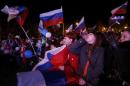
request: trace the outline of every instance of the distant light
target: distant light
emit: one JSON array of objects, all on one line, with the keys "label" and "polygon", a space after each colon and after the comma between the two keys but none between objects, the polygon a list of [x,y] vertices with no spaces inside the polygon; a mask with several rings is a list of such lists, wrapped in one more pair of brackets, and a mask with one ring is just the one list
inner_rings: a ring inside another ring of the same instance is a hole
[{"label": "distant light", "polygon": [[123,16],[115,16],[110,19],[115,20],[122,20],[126,18]]},{"label": "distant light", "polygon": [[120,24],[120,22],[118,21],[115,22],[118,24]]},{"label": "distant light", "polygon": [[126,17],[122,16],[121,15],[121,19],[124,19]]},{"label": "distant light", "polygon": [[124,28],[127,29],[129,27],[125,26]]},{"label": "distant light", "polygon": [[77,25],[80,23],[76,22],[76,26]]}]

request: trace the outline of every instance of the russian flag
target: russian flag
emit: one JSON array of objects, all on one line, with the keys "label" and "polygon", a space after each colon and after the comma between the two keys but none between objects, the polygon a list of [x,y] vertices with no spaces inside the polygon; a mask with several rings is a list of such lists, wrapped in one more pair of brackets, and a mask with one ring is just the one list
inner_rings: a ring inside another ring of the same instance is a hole
[{"label": "russian flag", "polygon": [[111,13],[112,15],[121,14],[126,14],[127,12],[127,8],[128,2],[125,2],[125,3],[118,7],[112,10]]},{"label": "russian flag", "polygon": [[34,70],[47,70],[53,67],[54,66],[55,67],[62,66],[66,63],[69,51],[67,47],[65,46],[67,45],[63,45],[63,46],[56,48],[53,49],[45,52],[45,54],[44,59],[37,64],[33,69]]},{"label": "russian flag", "polygon": [[27,8],[23,7],[20,8],[19,6],[19,9],[18,9],[20,13],[17,15],[16,19],[19,25],[22,26],[23,26],[24,23],[29,13],[29,10]]},{"label": "russian flag", "polygon": [[58,9],[44,13],[40,14],[40,19],[43,20],[43,23],[45,27],[51,26],[61,23],[63,23],[63,13],[62,9]]},{"label": "russian flag", "polygon": [[8,22],[14,18],[18,17],[16,16],[18,15],[24,11],[25,11],[25,7],[23,6],[22,6],[8,7],[6,4],[5,6],[2,10],[1,8],[1,12],[6,13],[4,14],[8,14],[7,22],[8,20]]},{"label": "russian flag", "polygon": [[40,20],[38,28],[39,32],[43,35],[46,33],[44,32],[48,32],[43,28],[43,22]]},{"label": "russian flag", "polygon": [[84,17],[82,17],[82,18],[76,27],[75,30],[77,32],[81,30],[84,30],[86,26],[85,25]]},{"label": "russian flag", "polygon": [[43,22],[40,20],[38,29],[41,34],[46,37],[49,38],[51,37],[51,33],[46,30],[43,26]]},{"label": "russian flag", "polygon": [[66,31],[66,33],[71,32],[73,28],[73,24],[71,24]]}]

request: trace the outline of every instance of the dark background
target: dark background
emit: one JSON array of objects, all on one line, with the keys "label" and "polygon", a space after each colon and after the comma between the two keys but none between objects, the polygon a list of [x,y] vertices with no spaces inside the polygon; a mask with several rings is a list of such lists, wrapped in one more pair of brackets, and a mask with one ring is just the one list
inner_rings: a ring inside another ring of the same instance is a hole
[{"label": "dark background", "polygon": [[[121,5],[127,1],[125,0],[0,0],[0,9],[2,9],[5,5],[12,6],[17,6],[22,5],[26,6],[29,10],[29,14],[26,20],[24,27],[29,29],[31,28],[35,28],[37,24],[38,26],[39,20],[39,14],[42,13],[50,11],[56,9],[60,8],[62,5],[63,9],[64,17],[64,21],[65,27],[67,27],[71,24],[79,21],[82,17],[82,16],[86,16],[85,17],[86,26],[90,26],[90,27],[95,25],[96,24],[100,21],[104,23],[104,24],[108,24],[109,17],[111,16],[111,10]],[[3,14],[5,13],[0,12],[0,19],[1,26],[2,28],[6,28],[10,27],[11,29],[11,25],[12,25],[17,21],[12,21],[8,23],[7,22],[7,16],[9,15]]]},{"label": "dark background", "polygon": [[93,21],[91,22],[96,22],[97,20],[101,20],[105,21],[107,18],[111,16],[111,15],[110,11],[116,7],[119,6],[125,2],[127,1],[124,0],[0,0],[0,8],[2,8],[6,5],[11,6],[21,5],[25,5],[29,10],[30,11],[29,18],[30,19],[34,20],[38,20],[39,16],[39,14],[45,12],[59,8],[62,6],[63,8],[65,20],[65,22],[70,22],[78,18],[82,18],[80,17],[85,16],[86,18],[86,22]]}]

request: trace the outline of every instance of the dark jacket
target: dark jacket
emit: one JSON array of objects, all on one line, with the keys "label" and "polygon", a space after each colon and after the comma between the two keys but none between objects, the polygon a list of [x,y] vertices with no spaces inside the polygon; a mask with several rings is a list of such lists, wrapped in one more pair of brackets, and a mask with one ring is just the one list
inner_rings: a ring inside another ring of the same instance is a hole
[{"label": "dark jacket", "polygon": [[115,61],[116,65],[116,68],[120,74],[120,75],[123,80],[130,81],[130,66],[129,68],[130,62],[130,41],[126,41],[126,42],[121,43],[118,45],[118,49],[116,51],[116,57]]},{"label": "dark jacket", "polygon": [[[102,47],[99,47],[95,48],[95,49],[90,60],[91,63],[89,67],[87,77],[85,77],[86,81],[94,85],[96,85],[98,81],[100,76],[103,72],[103,67],[104,67],[103,63],[104,59],[104,49]],[[80,40],[76,42],[71,46],[70,50],[73,52],[77,53],[79,56],[80,54],[79,58],[80,56],[79,60],[80,60],[79,70],[76,72],[81,76],[82,76],[84,68],[88,59],[87,52],[88,44],[82,39],[80,39]]]}]

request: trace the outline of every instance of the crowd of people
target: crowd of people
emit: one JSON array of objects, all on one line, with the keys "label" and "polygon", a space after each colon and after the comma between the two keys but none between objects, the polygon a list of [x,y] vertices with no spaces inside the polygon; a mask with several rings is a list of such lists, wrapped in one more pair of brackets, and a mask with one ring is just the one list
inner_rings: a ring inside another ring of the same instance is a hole
[{"label": "crowd of people", "polygon": [[[6,55],[10,55],[10,57],[8,58],[10,62],[14,62],[15,60],[15,67],[17,64],[17,71],[14,72],[33,71],[31,70],[35,71],[39,70],[40,72],[47,71],[51,71],[58,70],[63,71],[65,75],[67,80],[65,85],[76,86],[111,86],[109,85],[116,86],[130,86],[130,67],[129,69],[130,55],[129,53],[130,49],[130,31],[123,31],[118,37],[112,32],[105,33],[97,32],[90,32],[86,30],[87,31],[82,31],[79,33],[71,32],[65,33],[64,37],[63,38],[58,40],[54,39],[48,39],[44,40],[38,39],[29,39],[31,40],[19,38],[21,37],[17,35],[13,37],[12,35],[8,35],[8,39],[4,40],[1,40],[0,45],[0,51],[1,53]],[[52,65],[45,69],[46,65],[45,63],[40,67],[36,67],[34,66],[46,58],[44,58],[46,51],[55,49],[56,47],[66,46],[64,47],[64,51],[60,56],[56,56],[56,54],[53,58],[49,58],[49,64],[51,64]],[[29,56],[24,53],[28,50],[29,50],[33,52],[33,53],[36,52],[36,56],[34,53],[30,56]],[[33,50],[31,44],[30,46],[30,41],[33,45],[35,50],[34,52]],[[35,85],[38,86],[42,86],[40,85]],[[57,86],[61,86],[63,85],[59,85]]]}]

